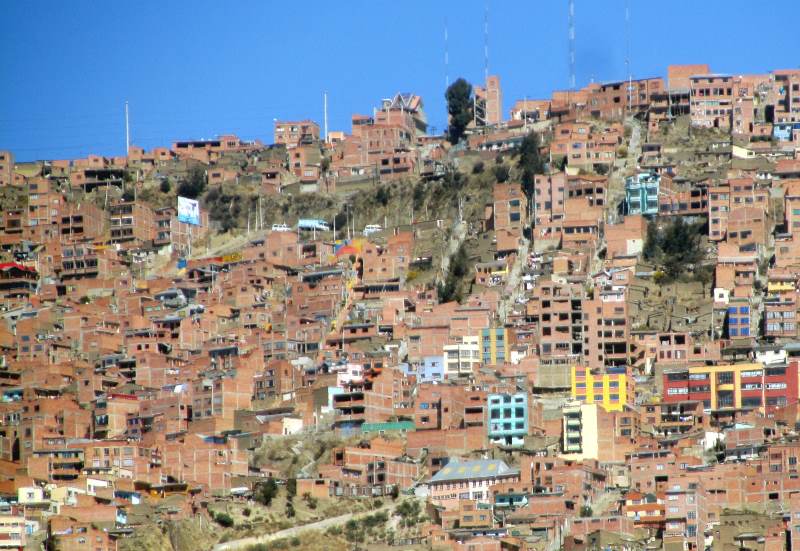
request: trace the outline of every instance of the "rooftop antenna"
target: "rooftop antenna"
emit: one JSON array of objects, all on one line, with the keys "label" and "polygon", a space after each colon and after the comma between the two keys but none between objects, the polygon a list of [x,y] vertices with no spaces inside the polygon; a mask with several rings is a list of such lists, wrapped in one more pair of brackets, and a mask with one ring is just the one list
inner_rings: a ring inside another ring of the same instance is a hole
[{"label": "rooftop antenna", "polygon": [[448,38],[448,24],[447,17],[445,17],[444,32],[444,53],[445,75],[445,87],[449,89],[449,61]]},{"label": "rooftop antenna", "polygon": [[488,81],[489,71],[489,1],[487,0],[485,4],[484,19],[484,82]]},{"label": "rooftop antenna", "polygon": [[569,51],[570,88],[572,90],[574,90],[576,85],[575,70],[575,39],[574,16],[574,0],[569,0],[569,24],[568,29]]},{"label": "rooftop antenna", "polygon": [[125,125],[126,147],[125,153],[126,157],[129,153],[130,145],[129,120],[129,111],[128,102],[126,99],[125,104]]}]

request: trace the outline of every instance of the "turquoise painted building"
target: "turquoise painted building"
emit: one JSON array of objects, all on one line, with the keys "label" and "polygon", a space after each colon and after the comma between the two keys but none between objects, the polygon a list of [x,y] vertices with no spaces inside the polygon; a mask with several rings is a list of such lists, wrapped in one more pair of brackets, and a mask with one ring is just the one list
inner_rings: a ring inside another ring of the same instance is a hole
[{"label": "turquoise painted building", "polygon": [[489,394],[488,399],[488,438],[492,443],[507,446],[520,446],[524,444],[524,438],[528,435],[529,427],[528,404],[528,396],[526,392],[519,392],[512,394]]},{"label": "turquoise painted building", "polygon": [[654,173],[644,172],[636,175],[628,177],[625,182],[626,204],[626,213],[632,215],[657,215],[659,211],[659,206],[658,199],[660,184],[660,175]]}]

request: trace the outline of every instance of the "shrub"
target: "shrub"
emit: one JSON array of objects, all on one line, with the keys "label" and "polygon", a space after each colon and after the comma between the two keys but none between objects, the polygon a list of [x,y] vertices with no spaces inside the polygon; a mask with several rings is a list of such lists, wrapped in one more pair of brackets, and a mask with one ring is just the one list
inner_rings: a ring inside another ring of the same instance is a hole
[{"label": "shrub", "polygon": [[479,174],[483,173],[484,169],[484,162],[482,161],[478,161],[473,165],[472,172],[474,174]]},{"label": "shrub", "polygon": [[166,194],[170,192],[171,188],[171,183],[169,179],[165,177],[160,183],[159,188],[160,192]]},{"label": "shrub", "polygon": [[251,509],[246,507],[242,510],[242,512],[243,516],[248,517],[249,517],[251,513]]},{"label": "shrub", "polygon": [[227,528],[233,526],[234,522],[232,517],[226,513],[218,513],[214,516],[214,520],[223,527]]},{"label": "shrub", "polygon": [[299,538],[297,537],[293,537],[290,541],[290,543],[293,547],[297,547],[301,545],[301,542]]}]

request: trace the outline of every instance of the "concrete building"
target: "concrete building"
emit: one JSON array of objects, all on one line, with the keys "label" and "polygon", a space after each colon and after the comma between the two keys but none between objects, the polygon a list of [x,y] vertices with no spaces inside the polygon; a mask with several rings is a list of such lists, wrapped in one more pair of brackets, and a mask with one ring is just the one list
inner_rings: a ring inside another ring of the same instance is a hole
[{"label": "concrete building", "polygon": [[703,75],[696,75],[689,77],[691,96],[690,112],[692,125],[711,128],[718,128],[724,130],[730,130],[732,125],[733,105],[734,98],[738,95],[739,78],[728,75],[707,74]]},{"label": "concrete building", "polygon": [[478,336],[463,336],[459,343],[446,345],[443,348],[443,353],[445,364],[445,377],[449,378],[473,375],[481,363],[481,350]]},{"label": "concrete building", "polygon": [[640,173],[636,175],[626,178],[625,185],[625,198],[627,214],[632,215],[643,215],[654,216],[659,213],[659,195],[660,175],[653,173]]},{"label": "concrete building", "polygon": [[483,364],[488,365],[501,365],[510,359],[510,349],[508,337],[508,331],[503,327],[490,327],[482,330],[481,337],[481,347]]},{"label": "concrete building", "polygon": [[310,145],[320,141],[320,127],[316,122],[309,120],[301,121],[276,121],[274,124],[274,144],[283,145],[289,148],[294,148],[300,145]]},{"label": "concrete building", "polygon": [[491,443],[508,446],[520,446],[524,444],[524,439],[528,434],[529,425],[528,396],[527,392],[519,392],[512,394],[489,394],[487,398],[488,408],[488,437]]},{"label": "concrete building", "polygon": [[502,94],[499,77],[491,74],[486,81],[485,86],[476,85],[474,88],[475,104],[475,126],[493,126],[502,123]]},{"label": "concrete building", "polygon": [[429,480],[430,498],[432,502],[447,509],[455,508],[460,500],[470,500],[488,504],[491,500],[491,487],[497,484],[519,481],[519,470],[510,468],[503,460],[486,460],[464,461],[453,458],[437,473]]},{"label": "concrete building", "polygon": [[701,401],[704,405],[704,409],[712,411],[726,409],[755,409],[761,411],[768,411],[796,402],[798,398],[798,361],[766,366],[759,363],[748,363],[728,365],[696,366],[664,370],[662,400],[667,403],[687,401]]},{"label": "concrete building", "polygon": [[596,404],[601,406],[607,411],[620,411],[633,399],[632,378],[625,367],[609,368],[602,371],[596,371],[590,370],[583,366],[572,366],[571,371],[571,390],[573,399],[584,404]]}]

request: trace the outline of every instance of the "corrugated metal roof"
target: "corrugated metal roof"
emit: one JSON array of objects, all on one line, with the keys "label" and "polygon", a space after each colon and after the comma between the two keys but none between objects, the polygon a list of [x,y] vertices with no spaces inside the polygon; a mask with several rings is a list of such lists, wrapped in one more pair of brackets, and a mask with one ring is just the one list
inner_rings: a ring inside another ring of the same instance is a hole
[{"label": "corrugated metal roof", "polygon": [[453,459],[442,469],[437,474],[431,478],[430,482],[439,482],[453,480],[468,480],[502,475],[515,474],[519,471],[512,469],[502,460],[478,460],[461,462],[461,461]]}]

